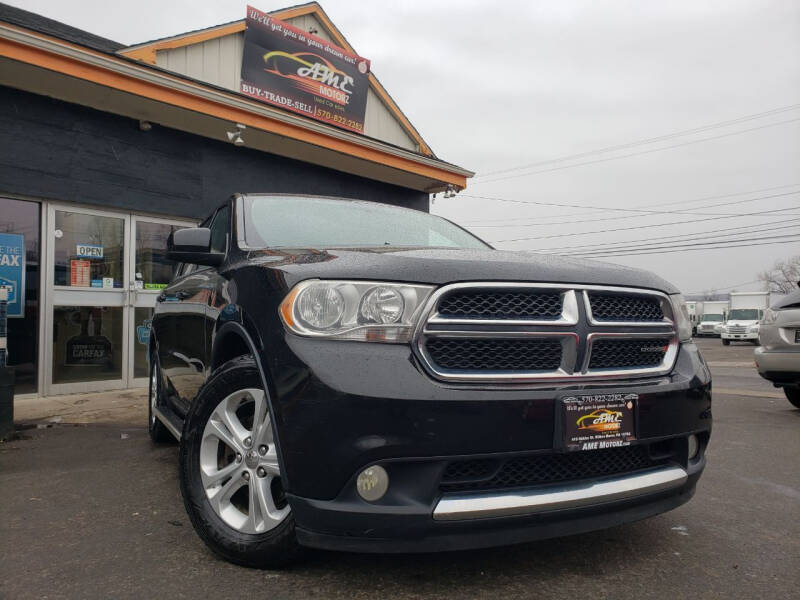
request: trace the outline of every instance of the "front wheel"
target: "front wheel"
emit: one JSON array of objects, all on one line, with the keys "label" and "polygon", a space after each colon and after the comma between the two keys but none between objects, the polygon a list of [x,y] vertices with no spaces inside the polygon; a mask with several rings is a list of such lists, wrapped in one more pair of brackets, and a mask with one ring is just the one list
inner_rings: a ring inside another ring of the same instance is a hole
[{"label": "front wheel", "polygon": [[283,488],[275,440],[266,396],[253,357],[242,357],[225,364],[210,379],[193,404],[187,416],[180,448],[180,484],[185,505],[195,530],[212,551],[231,562],[249,567],[274,568],[290,563],[298,554],[299,546],[296,540],[294,518]]},{"label": "front wheel", "polygon": [[730,340],[724,339],[722,339],[722,344],[726,346],[730,345]]},{"label": "front wheel", "polygon": [[791,387],[787,386],[783,388],[786,396],[789,402],[797,408],[800,408],[800,386],[796,387]]}]

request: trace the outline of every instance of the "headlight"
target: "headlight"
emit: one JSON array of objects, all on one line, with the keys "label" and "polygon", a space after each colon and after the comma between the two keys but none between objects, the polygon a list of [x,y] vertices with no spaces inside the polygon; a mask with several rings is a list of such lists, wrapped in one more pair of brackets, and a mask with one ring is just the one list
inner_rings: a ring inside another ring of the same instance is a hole
[{"label": "headlight", "polygon": [[670,295],[673,316],[680,341],[690,341],[692,334],[692,327],[688,316],[688,312],[682,294]]},{"label": "headlight", "polygon": [[755,324],[750,326],[749,325],[748,331],[751,332],[758,332],[759,330],[759,324]]},{"label": "headlight", "polygon": [[762,323],[771,323],[777,321],[777,312],[771,309],[766,309],[763,318]]},{"label": "headlight", "polygon": [[297,284],[281,303],[279,311],[282,320],[287,329],[296,334],[304,336],[360,341],[402,343],[410,341],[420,310],[433,290],[432,286],[377,282],[308,280]]}]

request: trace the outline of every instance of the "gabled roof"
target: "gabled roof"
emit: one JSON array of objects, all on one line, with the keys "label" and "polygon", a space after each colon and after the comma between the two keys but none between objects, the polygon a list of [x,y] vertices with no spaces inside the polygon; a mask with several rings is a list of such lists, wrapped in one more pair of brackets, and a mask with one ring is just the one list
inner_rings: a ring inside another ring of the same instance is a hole
[{"label": "gabled roof", "polygon": [[126,47],[124,44],[108,39],[42,16],[4,3],[0,3],[0,20],[18,26],[49,35],[103,52],[114,53]]},{"label": "gabled roof", "polygon": [[[247,147],[420,191],[435,192],[451,188],[464,189],[473,172],[436,158],[422,142],[419,147],[427,152],[407,149],[369,136],[347,131],[252,99],[236,91],[198,80],[128,56],[123,51],[135,49],[17,8],[0,3],[0,84],[50,97],[228,142],[227,133],[236,124],[246,125]],[[283,18],[313,13],[335,41],[350,51],[351,47],[315,2],[277,12]],[[384,103],[407,121],[377,80],[372,78],[374,92],[386,94]],[[241,23],[235,22],[211,29],[216,30]],[[191,34],[176,37],[185,39]]]},{"label": "gabled roof", "polygon": [[[245,20],[241,19],[207,28],[192,31],[129,46],[118,52],[122,55],[151,64],[156,64],[156,52],[183,47],[245,31]],[[346,50],[354,54],[358,53],[334,24],[317,1],[307,3],[267,13],[277,19],[286,20],[306,15],[313,15],[320,23],[334,42]],[[417,144],[421,153],[430,156],[435,156],[432,150],[373,73],[369,73],[370,86],[408,134]]]}]

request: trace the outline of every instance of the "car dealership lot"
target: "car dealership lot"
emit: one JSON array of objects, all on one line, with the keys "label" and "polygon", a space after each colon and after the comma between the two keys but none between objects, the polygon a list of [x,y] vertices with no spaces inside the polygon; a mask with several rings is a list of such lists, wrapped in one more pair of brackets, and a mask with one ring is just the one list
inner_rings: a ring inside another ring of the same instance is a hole
[{"label": "car dealership lot", "polygon": [[793,409],[779,391],[757,376],[752,363],[753,345],[735,344],[724,348],[718,338],[698,340],[714,375],[714,427],[707,468],[691,503],[653,519],[590,534],[512,547],[449,554],[386,556],[309,552],[304,562],[288,571],[257,571],[240,568],[213,557],[191,529],[177,487],[177,445],[155,447],[150,443],[144,422],[71,426],[25,430],[23,439],[0,446],[0,598],[245,597],[306,598],[535,597],[753,597],[794,595],[800,584],[800,468],[800,410]]}]

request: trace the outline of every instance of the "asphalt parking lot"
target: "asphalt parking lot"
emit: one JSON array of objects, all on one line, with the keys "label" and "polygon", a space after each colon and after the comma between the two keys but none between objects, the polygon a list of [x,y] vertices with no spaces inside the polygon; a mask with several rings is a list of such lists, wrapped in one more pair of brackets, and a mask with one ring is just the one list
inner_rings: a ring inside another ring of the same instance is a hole
[{"label": "asphalt parking lot", "polygon": [[212,556],[192,530],[183,508],[177,481],[177,446],[152,446],[143,423],[80,425],[25,430],[21,439],[0,445],[0,598],[198,598],[202,597],[339,598],[515,598],[614,597],[779,598],[796,596],[800,581],[800,413],[753,370],[751,345],[722,346],[718,339],[698,340],[714,376],[714,426],[707,467],[694,500],[672,512],[644,521],[590,534],[490,550],[429,555],[384,556],[310,552],[302,563],[287,571],[257,571],[233,566]]}]

